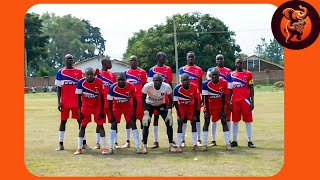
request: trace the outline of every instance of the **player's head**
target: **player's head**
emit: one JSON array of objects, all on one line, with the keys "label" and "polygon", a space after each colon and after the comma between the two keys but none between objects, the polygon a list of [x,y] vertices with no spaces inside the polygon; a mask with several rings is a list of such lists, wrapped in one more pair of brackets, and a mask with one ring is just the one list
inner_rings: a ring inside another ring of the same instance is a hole
[{"label": "player's head", "polygon": [[218,54],[215,59],[216,63],[218,67],[223,68],[224,66],[224,56],[222,54]]},{"label": "player's head", "polygon": [[73,56],[70,54],[66,54],[64,58],[65,64],[67,68],[72,68],[73,62]]},{"label": "player's head", "polygon": [[94,80],[94,72],[93,68],[89,67],[85,69],[86,81],[90,83],[92,83]]},{"label": "player's head", "polygon": [[117,77],[118,85],[120,88],[124,88],[126,85],[126,74],[122,72],[120,73],[119,73]]},{"label": "player's head", "polygon": [[131,69],[136,69],[137,67],[137,63],[138,59],[137,56],[133,55],[129,57],[131,58],[130,59],[129,62],[130,60],[130,65]]},{"label": "player's head", "polygon": [[166,54],[163,52],[158,52],[156,55],[156,57],[158,64],[163,65],[165,64],[166,60]]},{"label": "player's head", "polygon": [[159,90],[162,84],[162,75],[157,73],[153,75],[153,78],[154,88],[158,90],[158,88]]},{"label": "player's head", "polygon": [[242,71],[242,66],[243,60],[239,58],[236,58],[235,62],[235,66],[237,71]]},{"label": "player's head", "polygon": [[183,88],[188,89],[190,84],[190,82],[189,75],[186,73],[185,73],[181,75],[181,81]]},{"label": "player's head", "polygon": [[187,58],[186,56],[187,60],[187,65],[192,66],[195,64],[195,53],[191,51],[190,50],[187,54]]},{"label": "player's head", "polygon": [[110,59],[102,59],[101,62],[102,66],[102,70],[106,71],[107,70],[112,68],[112,64]]},{"label": "player's head", "polygon": [[210,72],[210,75],[209,75],[211,78],[212,82],[217,83],[219,80],[219,72],[218,68],[214,67]]}]

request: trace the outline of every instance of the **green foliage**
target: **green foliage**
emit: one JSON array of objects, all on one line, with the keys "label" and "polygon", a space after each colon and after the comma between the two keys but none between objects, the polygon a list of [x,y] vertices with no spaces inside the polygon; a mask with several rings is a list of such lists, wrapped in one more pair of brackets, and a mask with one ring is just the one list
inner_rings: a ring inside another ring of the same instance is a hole
[{"label": "green foliage", "polygon": [[128,41],[128,46],[126,51],[123,56],[127,62],[131,55],[137,55],[140,60],[139,62],[139,66],[147,70],[156,63],[155,56],[157,52],[162,51],[167,54],[167,60],[166,64],[171,67],[175,72],[175,58],[173,26],[173,18],[176,22],[178,55],[179,59],[178,67],[183,67],[186,63],[186,55],[190,50],[196,53],[196,64],[201,67],[202,67],[205,72],[213,64],[215,57],[218,53],[222,53],[225,58],[225,64],[227,67],[231,67],[233,63],[231,62],[235,59],[235,55],[241,51],[240,46],[236,44],[233,38],[235,33],[229,30],[229,28],[220,20],[207,14],[201,14],[195,11],[194,13],[180,14],[173,15],[172,17],[167,17],[167,20],[165,24],[155,25],[147,30],[141,30],[135,33]]},{"label": "green foliage", "polygon": [[284,48],[274,39],[270,39],[270,41],[268,44],[265,39],[266,38],[261,38],[262,42],[262,43],[257,45],[256,47],[255,54],[260,57],[274,63],[279,64],[283,66],[284,62]]},{"label": "green foliage", "polygon": [[40,66],[38,72],[37,70],[36,76],[39,77],[49,76],[49,71],[45,69],[47,68]]}]

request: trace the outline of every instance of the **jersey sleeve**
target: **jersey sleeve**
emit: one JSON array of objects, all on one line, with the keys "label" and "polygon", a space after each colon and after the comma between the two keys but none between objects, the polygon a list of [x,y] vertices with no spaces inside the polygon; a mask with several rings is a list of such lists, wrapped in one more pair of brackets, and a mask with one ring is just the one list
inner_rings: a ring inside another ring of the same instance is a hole
[{"label": "jersey sleeve", "polygon": [[254,84],[253,80],[253,76],[251,72],[248,74],[248,85],[253,85]]},{"label": "jersey sleeve", "polygon": [[101,82],[99,90],[99,93],[103,95],[104,93],[104,87],[103,82]]},{"label": "jersey sleeve", "polygon": [[147,94],[148,85],[150,85],[148,83],[144,85],[142,89],[142,93],[144,94]]},{"label": "jersey sleeve", "polygon": [[116,74],[115,73],[111,73],[113,74],[112,80],[113,82],[111,83],[116,83],[117,81]]},{"label": "jersey sleeve", "polygon": [[114,97],[113,90],[114,86],[111,86],[108,93],[107,98],[109,100],[113,100],[113,95]]},{"label": "jersey sleeve", "polygon": [[167,87],[167,91],[166,92],[168,95],[172,93],[172,89],[170,85],[168,83]]},{"label": "jersey sleeve", "polygon": [[202,83],[202,95],[208,95],[208,85],[207,87],[208,82],[207,84],[208,81],[204,81],[206,82]]},{"label": "jersey sleeve", "polygon": [[227,78],[228,84],[228,89],[233,89],[232,82],[231,73],[229,73]]},{"label": "jersey sleeve", "polygon": [[135,98],[136,96],[136,92],[137,92],[135,87],[136,86],[132,85],[131,91],[130,95],[131,93],[132,98]]},{"label": "jersey sleeve", "polygon": [[61,79],[61,71],[59,70],[56,74],[55,84],[56,86],[61,87],[62,86]]},{"label": "jersey sleeve", "polygon": [[223,88],[223,94],[226,95],[228,90],[228,82],[225,81]]},{"label": "jersey sleeve", "polygon": [[204,74],[203,70],[201,70],[203,69],[199,67],[199,70],[198,79],[201,79],[201,81]]},{"label": "jersey sleeve", "polygon": [[172,70],[169,66],[168,71],[168,82],[172,82],[173,81]]},{"label": "jersey sleeve", "polygon": [[174,88],[173,101],[178,101],[178,99],[179,91],[178,93],[179,87],[177,86]]},{"label": "jersey sleeve", "polygon": [[77,86],[75,92],[75,94],[82,94],[83,90],[83,85],[82,87],[83,80],[79,80],[81,81],[78,81]]},{"label": "jersey sleeve", "polygon": [[152,68],[150,68],[148,73],[147,82],[152,82],[154,73],[153,74]]},{"label": "jersey sleeve", "polygon": [[141,79],[142,84],[146,84],[147,82],[147,75],[146,71],[142,70],[142,74]]},{"label": "jersey sleeve", "polygon": [[212,69],[213,68],[209,68],[207,71],[206,78],[207,80],[211,80],[211,77],[209,75]]}]

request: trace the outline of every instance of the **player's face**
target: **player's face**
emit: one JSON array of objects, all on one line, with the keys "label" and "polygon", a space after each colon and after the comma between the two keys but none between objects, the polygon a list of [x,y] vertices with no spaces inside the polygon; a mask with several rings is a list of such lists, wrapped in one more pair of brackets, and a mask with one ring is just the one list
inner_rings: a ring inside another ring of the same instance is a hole
[{"label": "player's face", "polygon": [[219,73],[218,72],[215,72],[211,73],[212,82],[216,82],[215,83],[219,81]]},{"label": "player's face", "polygon": [[121,88],[125,87],[126,83],[126,79],[122,77],[120,77],[116,80],[118,80],[118,86]]},{"label": "player's face", "polygon": [[162,83],[162,78],[155,78],[153,79],[154,85],[154,86],[157,90],[158,89],[161,87]]},{"label": "player's face", "polygon": [[190,83],[190,81],[188,77],[185,77],[181,79],[182,86],[186,89],[189,87]]},{"label": "player's face", "polygon": [[188,65],[194,65],[195,63],[195,55],[191,53],[188,53],[187,57],[187,61]]},{"label": "player's face", "polygon": [[136,58],[132,58],[131,60],[130,58],[130,64],[131,68],[133,68],[137,67],[137,59]]},{"label": "player's face", "polygon": [[107,69],[111,69],[112,67],[112,66],[111,62],[105,61],[102,63],[103,68]]},{"label": "player's face", "polygon": [[94,75],[93,71],[87,71],[86,74],[86,78],[87,82],[91,83],[92,82],[94,81]]},{"label": "player's face", "polygon": [[222,56],[218,56],[217,58],[216,56],[216,62],[217,66],[222,67],[223,67],[224,63],[224,58]]},{"label": "player's face", "polygon": [[162,56],[160,56],[158,60],[159,63],[161,64],[165,64],[166,62],[166,57]]},{"label": "player's face", "polygon": [[235,66],[237,70],[242,70],[242,65],[243,61],[241,59],[237,59],[235,63]]},{"label": "player's face", "polygon": [[69,57],[65,59],[65,63],[67,67],[72,67],[73,62],[73,58]]}]

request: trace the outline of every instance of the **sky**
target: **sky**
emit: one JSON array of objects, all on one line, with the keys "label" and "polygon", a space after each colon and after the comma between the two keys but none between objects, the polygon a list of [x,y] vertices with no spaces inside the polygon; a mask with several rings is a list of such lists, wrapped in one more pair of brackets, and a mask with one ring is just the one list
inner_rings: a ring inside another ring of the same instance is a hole
[{"label": "sky", "polygon": [[33,12],[38,14],[42,14],[46,12],[53,13],[59,16],[70,14],[78,18],[89,20],[92,26],[99,27],[102,35],[106,42],[106,46],[105,55],[109,55],[113,59],[118,59],[122,60],[122,56],[126,50],[128,39],[133,36],[134,32],[137,32],[141,29],[146,30],[157,24],[164,24],[166,21],[166,17],[170,17],[174,14],[181,13],[199,12],[202,14],[210,14],[224,22],[227,27],[237,35],[234,38],[241,48],[243,53],[253,56],[256,45],[261,43],[261,38],[265,38],[268,41],[274,37],[271,30],[271,19],[277,7],[270,4],[169,4],[83,4],[37,4],[28,10],[29,13]]}]

